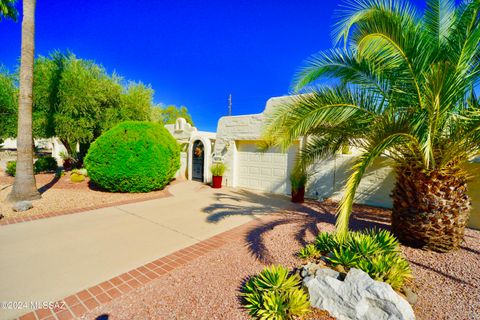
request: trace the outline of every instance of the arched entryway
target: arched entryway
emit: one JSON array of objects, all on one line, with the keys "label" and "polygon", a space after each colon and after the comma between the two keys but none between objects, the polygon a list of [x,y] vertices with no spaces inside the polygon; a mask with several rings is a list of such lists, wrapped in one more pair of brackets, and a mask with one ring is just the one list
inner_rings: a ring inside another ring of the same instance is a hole
[{"label": "arched entryway", "polygon": [[202,182],[204,181],[205,153],[205,149],[204,145],[201,140],[196,140],[193,145],[191,156],[192,162],[192,180],[200,181]]},{"label": "arched entryway", "polygon": [[211,147],[212,141],[208,137],[201,135],[194,135],[190,140],[188,150],[188,166],[187,164],[188,172],[188,180],[195,180],[207,183],[211,181],[210,164],[211,163],[212,145]]}]

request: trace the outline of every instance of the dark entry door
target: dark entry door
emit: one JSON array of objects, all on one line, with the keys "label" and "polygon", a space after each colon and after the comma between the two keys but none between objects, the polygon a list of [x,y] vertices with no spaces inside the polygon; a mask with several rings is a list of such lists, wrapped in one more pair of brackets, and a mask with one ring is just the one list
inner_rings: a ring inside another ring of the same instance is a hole
[{"label": "dark entry door", "polygon": [[203,176],[204,170],[204,146],[202,142],[200,141],[196,141],[193,146],[192,155],[192,179],[195,180],[203,182],[204,174]]}]

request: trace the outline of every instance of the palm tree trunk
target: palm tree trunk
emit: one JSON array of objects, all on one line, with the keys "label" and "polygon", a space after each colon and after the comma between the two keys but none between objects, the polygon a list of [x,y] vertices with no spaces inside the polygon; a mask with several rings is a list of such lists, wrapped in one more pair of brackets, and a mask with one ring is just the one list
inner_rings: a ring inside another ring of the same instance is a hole
[{"label": "palm tree trunk", "polygon": [[392,228],[394,233],[400,241],[408,245],[436,251],[444,252],[459,248],[463,240],[464,232],[469,216],[471,203],[467,193],[466,175],[460,168],[451,167],[440,171],[436,170],[425,172],[420,168],[415,166],[397,168],[397,180],[393,193]]},{"label": "palm tree trunk", "polygon": [[35,16],[35,10],[36,0],[23,0],[23,7],[22,34],[21,56],[20,77],[19,108],[18,113],[17,155],[16,175],[12,191],[9,196],[10,201],[27,200],[31,200],[40,198],[40,194],[37,189],[33,168],[32,129],[33,82],[34,50]]}]

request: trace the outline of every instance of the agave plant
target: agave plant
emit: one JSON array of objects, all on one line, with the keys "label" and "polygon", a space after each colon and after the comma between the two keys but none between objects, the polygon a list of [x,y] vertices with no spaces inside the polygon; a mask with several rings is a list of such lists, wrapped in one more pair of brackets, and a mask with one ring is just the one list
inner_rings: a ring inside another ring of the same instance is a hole
[{"label": "agave plant", "polygon": [[314,243],[306,246],[299,252],[299,256],[304,259],[315,259],[322,255],[325,257],[324,261],[326,261],[332,266],[340,265],[348,269],[355,268],[362,270],[370,275],[373,279],[385,282],[389,284],[395,289],[399,289],[412,278],[412,272],[410,268],[409,263],[401,253],[397,239],[388,230],[379,230],[373,229],[356,232],[351,231],[343,238],[338,237],[338,235],[325,232],[320,233]]},{"label": "agave plant", "polygon": [[334,31],[336,48],[312,56],[295,80],[295,88],[299,94],[270,114],[265,132],[265,139],[286,148],[304,136],[307,142],[298,159],[304,165],[337,154],[347,144],[360,150],[344,189],[344,195],[338,207],[336,227],[339,237],[346,235],[355,194],[363,175],[376,158],[382,156],[390,159],[396,173],[396,183],[392,193],[393,201],[392,228],[396,236],[406,244],[441,251],[447,251],[458,247],[462,241],[470,209],[470,201],[467,195],[466,174],[460,165],[480,152],[480,109],[475,90],[480,77],[480,0],[466,0],[456,7],[455,0],[429,0],[423,16],[407,1],[379,0],[346,1],[340,12]]},{"label": "agave plant", "polygon": [[310,311],[310,307],[308,295],[301,286],[301,280],[298,274],[290,275],[288,269],[280,265],[267,267],[259,274],[249,279],[243,288],[243,304],[253,319],[268,320],[282,320],[299,319]]}]

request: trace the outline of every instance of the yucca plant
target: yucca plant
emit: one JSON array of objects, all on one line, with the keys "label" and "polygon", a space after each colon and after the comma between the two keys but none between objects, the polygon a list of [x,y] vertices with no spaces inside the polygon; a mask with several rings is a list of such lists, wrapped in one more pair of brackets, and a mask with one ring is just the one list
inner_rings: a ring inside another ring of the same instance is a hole
[{"label": "yucca plant", "polygon": [[422,16],[408,1],[378,0],[346,1],[339,12],[334,31],[337,47],[313,56],[299,74],[295,82],[295,89],[302,94],[295,96],[270,114],[265,131],[265,139],[286,149],[295,141],[302,137],[307,137],[307,142],[298,159],[304,166],[336,154],[347,144],[362,152],[356,159],[344,189],[344,195],[338,207],[336,227],[339,237],[346,236],[355,193],[363,175],[376,158],[383,156],[389,158],[396,171],[396,183],[392,193],[393,201],[392,228],[396,236],[405,244],[440,251],[446,251],[460,247],[469,215],[470,201],[467,195],[467,175],[461,168],[462,164],[480,152],[480,109],[475,90],[480,77],[480,0],[466,0],[456,7],[455,0],[429,0]]},{"label": "yucca plant", "polygon": [[249,279],[243,288],[244,307],[248,310],[249,314],[255,319],[266,320],[281,320],[298,319],[310,311],[310,307],[308,295],[301,286],[301,280],[298,274],[290,275],[288,269],[280,265],[267,267],[259,274]]}]

